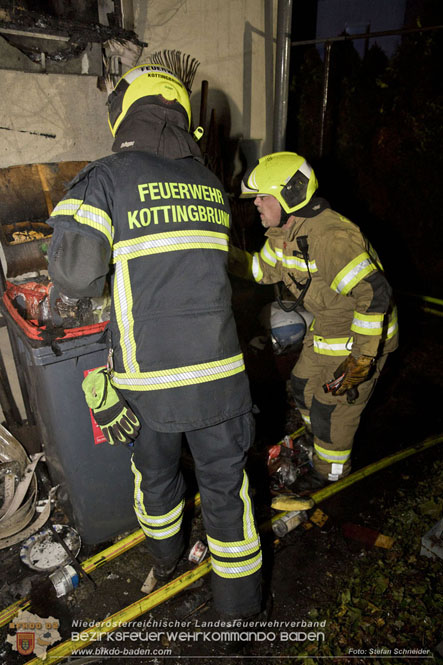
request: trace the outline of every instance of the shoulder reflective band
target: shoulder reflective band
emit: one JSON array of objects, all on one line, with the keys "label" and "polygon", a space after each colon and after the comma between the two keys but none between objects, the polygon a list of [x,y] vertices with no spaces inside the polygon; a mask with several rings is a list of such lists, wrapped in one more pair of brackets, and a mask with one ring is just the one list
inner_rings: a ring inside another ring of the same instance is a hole
[{"label": "shoulder reflective band", "polygon": [[103,233],[108,240],[109,244],[112,246],[114,235],[114,231],[111,219],[107,213],[100,209],[86,204],[82,204],[78,211],[74,216],[75,220],[80,223],[91,227]]},{"label": "shoulder reflective band", "polygon": [[351,330],[357,333],[367,335],[379,336],[382,334],[383,326],[384,314],[363,314],[355,311],[353,320],[351,326]]},{"label": "shoulder reflective band", "polygon": [[346,356],[350,354],[353,343],[353,337],[341,338],[325,338],[315,335],[313,344],[315,352],[322,355],[337,356]]},{"label": "shoulder reflective band", "polygon": [[150,372],[119,373],[115,372],[112,378],[112,383],[117,387],[141,391],[164,389],[186,386],[225,378],[244,371],[245,367],[242,353],[232,357],[212,362],[177,368]]},{"label": "shoulder reflective band", "polygon": [[86,204],[83,200],[75,199],[67,199],[60,202],[53,210],[51,217],[61,215],[73,217],[78,223],[88,226],[102,233],[107,239],[110,245],[112,245],[114,236],[114,231],[111,219],[107,213],[99,208]]},{"label": "shoulder reflective band", "polygon": [[52,211],[51,216],[63,215],[72,216],[74,215],[83,203],[83,199],[64,199],[59,202]]},{"label": "shoulder reflective band", "polygon": [[369,255],[365,251],[352,261],[345,266],[337,275],[331,284],[331,289],[342,295],[346,295],[366,276],[377,269]]}]

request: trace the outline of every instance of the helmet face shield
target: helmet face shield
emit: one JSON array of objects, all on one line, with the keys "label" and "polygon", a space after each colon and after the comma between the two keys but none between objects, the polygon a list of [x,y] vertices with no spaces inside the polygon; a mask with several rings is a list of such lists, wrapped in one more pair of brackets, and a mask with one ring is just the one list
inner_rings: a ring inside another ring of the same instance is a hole
[{"label": "helmet face shield", "polygon": [[115,136],[120,125],[133,104],[144,97],[161,96],[168,102],[176,102],[183,108],[188,120],[188,129],[191,124],[191,111],[189,95],[183,83],[167,68],[157,64],[146,64],[134,68],[125,73],[117,84],[114,90],[108,97],[108,120],[112,135]]},{"label": "helmet face shield", "polygon": [[272,195],[277,199],[286,213],[292,213],[307,204],[317,189],[318,185],[314,171],[303,157],[291,152],[281,152],[270,154],[259,159],[254,166],[247,171],[242,180],[240,198],[250,198],[260,196]]}]

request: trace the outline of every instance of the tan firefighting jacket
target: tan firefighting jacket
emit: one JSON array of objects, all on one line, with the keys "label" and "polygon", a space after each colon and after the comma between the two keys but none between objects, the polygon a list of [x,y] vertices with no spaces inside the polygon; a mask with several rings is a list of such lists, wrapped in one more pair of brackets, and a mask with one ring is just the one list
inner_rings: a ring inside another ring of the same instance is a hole
[{"label": "tan firefighting jacket", "polygon": [[[296,217],[290,228],[270,228],[266,233],[267,239],[260,252],[247,256],[249,273],[258,283],[267,284],[282,282],[297,299],[307,279],[312,278],[302,305],[316,317],[311,327],[315,353],[328,356],[347,356],[351,351],[355,357],[362,355],[375,356],[395,349],[398,344],[398,327],[395,307],[392,301],[392,290],[383,273],[383,269],[376,253],[357,226],[340,214],[328,208],[313,218]],[[229,266],[234,274],[240,274],[238,267],[242,260],[244,277],[245,253],[242,258],[234,247]],[[306,236],[308,255],[306,261],[297,241],[300,236]]]}]

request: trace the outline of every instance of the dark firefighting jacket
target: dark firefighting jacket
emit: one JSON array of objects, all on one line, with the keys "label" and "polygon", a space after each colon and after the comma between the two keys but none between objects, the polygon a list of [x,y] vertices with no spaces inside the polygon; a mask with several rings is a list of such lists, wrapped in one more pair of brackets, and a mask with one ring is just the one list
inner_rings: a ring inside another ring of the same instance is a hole
[{"label": "dark firefighting jacket", "polygon": [[100,296],[109,274],[112,299],[110,328],[114,353],[114,383],[116,387],[135,396],[151,426],[159,431],[183,431],[212,425],[248,411],[251,407],[249,387],[231,308],[231,289],[226,270],[231,217],[226,195],[218,179],[198,160],[191,156],[179,159],[164,158],[142,151],[124,151],[101,159],[87,166],[73,182],[67,195],[55,208],[48,222],[55,228],[49,255],[49,271],[54,284],[65,294],[73,297]]},{"label": "dark firefighting jacket", "polygon": [[[249,258],[249,272],[258,283],[267,284],[282,282],[296,299],[310,279],[303,301],[304,308],[315,316],[311,329],[315,353],[325,356],[347,356],[351,352],[357,357],[362,354],[374,357],[379,354],[394,350],[397,345],[398,329],[396,311],[391,298],[392,290],[385,276],[378,256],[358,227],[342,215],[330,209],[324,200],[316,198],[295,214],[295,220],[290,228],[273,227],[266,231],[267,240],[261,250]],[[305,237],[306,253],[304,257],[300,237]],[[232,266],[240,255],[234,251]],[[321,211],[315,215],[316,206]]]}]

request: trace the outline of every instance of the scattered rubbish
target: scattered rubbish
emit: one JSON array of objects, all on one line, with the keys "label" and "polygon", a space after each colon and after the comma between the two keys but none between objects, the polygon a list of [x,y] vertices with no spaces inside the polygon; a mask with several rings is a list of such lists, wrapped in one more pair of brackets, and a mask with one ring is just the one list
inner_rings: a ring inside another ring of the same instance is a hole
[{"label": "scattered rubbish", "polygon": [[358,541],[366,545],[380,547],[387,549],[391,549],[394,543],[394,538],[382,534],[373,529],[350,523],[344,523],[342,526],[342,531],[345,537]]},{"label": "scattered rubbish", "polygon": [[443,519],[441,519],[422,537],[421,541],[422,545],[420,553],[422,555],[431,558],[438,558],[443,559]]},{"label": "scattered rubbish", "polygon": [[43,222],[27,221],[17,222],[13,224],[5,224],[3,229],[5,240],[9,245],[21,244],[27,242],[38,240],[45,238],[49,239],[52,235],[52,228]]},{"label": "scattered rubbish", "polygon": [[312,456],[312,451],[308,445],[306,445],[301,437],[295,440],[291,436],[287,435],[280,444],[273,445],[268,450],[268,460],[267,464],[269,473],[271,478],[271,490],[277,492],[285,489],[290,489],[295,480],[308,471],[311,464]]},{"label": "scattered rubbish", "polygon": [[329,518],[328,515],[318,508],[310,517],[310,522],[321,528],[326,523]]},{"label": "scattered rubbish", "polygon": [[62,536],[52,523],[50,521],[49,527],[57,543],[61,545],[68,557],[68,560],[72,565],[78,576],[83,578],[95,588],[96,588],[96,583],[90,577],[83,569],[77,559],[75,554],[70,550]]},{"label": "scattered rubbish", "polygon": [[[31,280],[21,284],[14,284],[9,282],[7,286],[8,293],[15,307],[23,318],[30,320],[34,319],[39,320],[46,320],[49,316],[49,280],[45,280],[44,283]],[[46,316],[43,318],[42,314],[44,310],[46,303],[48,303],[47,312]]]},{"label": "scattered rubbish", "polygon": [[273,523],[272,526],[273,531],[277,536],[281,538],[301,524],[307,520],[307,515],[305,511],[292,511],[287,513]]},{"label": "scattered rubbish", "polygon": [[34,454],[29,458],[25,450],[18,440],[5,428],[0,423],[0,549],[4,549],[22,541],[42,527],[49,516],[49,510],[45,511],[29,526],[36,512],[37,493],[38,489],[35,471],[37,464],[43,456],[42,452]]},{"label": "scattered rubbish", "polygon": [[191,563],[198,564],[202,562],[206,555],[208,551],[208,546],[198,539],[191,549],[189,554],[188,559]]},{"label": "scattered rubbish", "polygon": [[[57,542],[54,535],[50,529],[46,529],[30,537],[23,545],[20,551],[20,558],[25,565],[34,570],[47,572],[58,568],[64,564],[69,560],[69,556],[60,543]],[[53,527],[59,534],[66,544],[73,556],[77,556],[80,550],[81,544],[81,540],[79,534],[71,526],[57,524]]]},{"label": "scattered rubbish", "polygon": [[71,298],[62,294],[51,294],[53,287],[48,276],[40,276],[39,281],[33,279],[25,281],[21,280],[8,280],[6,286],[7,297],[22,318],[39,326],[43,326],[49,323],[66,328],[74,328],[86,326],[108,321],[110,316],[110,297],[108,293],[99,298]]},{"label": "scattered rubbish", "polygon": [[57,598],[64,596],[78,586],[79,582],[79,577],[74,568],[70,565],[66,565],[52,573],[49,577],[55,589]]},{"label": "scattered rubbish", "polygon": [[147,595],[149,595],[156,585],[157,584],[157,580],[154,573],[154,568],[152,567],[141,588],[141,592]]}]

